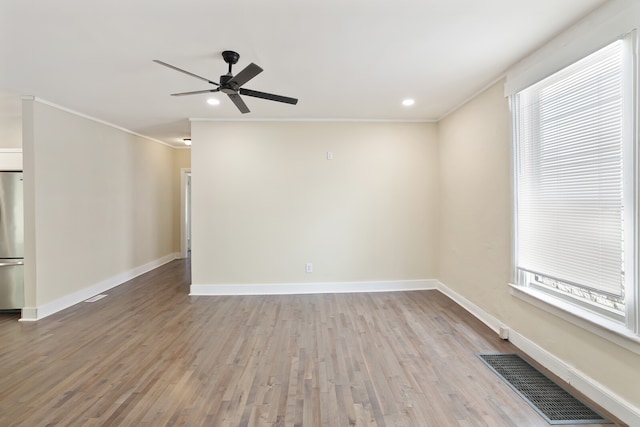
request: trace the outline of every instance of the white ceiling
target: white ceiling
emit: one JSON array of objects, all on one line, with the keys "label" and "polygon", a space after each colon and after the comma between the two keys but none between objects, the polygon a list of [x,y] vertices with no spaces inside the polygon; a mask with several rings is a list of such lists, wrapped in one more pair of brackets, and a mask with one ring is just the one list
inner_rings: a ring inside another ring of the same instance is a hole
[{"label": "white ceiling", "polygon": [[[33,96],[174,145],[190,133],[188,118],[234,119],[344,119],[437,120],[500,76],[507,68],[606,0],[248,0],[0,0],[0,93],[13,96]],[[208,96],[169,97],[169,93],[205,89],[214,86],[151,62],[156,58],[217,82],[227,67],[220,54],[225,49],[241,53],[234,74],[253,61],[265,70],[245,86],[251,89],[299,98],[297,107],[244,96],[251,113],[242,115],[225,95],[215,94],[222,102],[214,108],[205,102]],[[400,102],[409,96],[417,101],[412,108],[403,107]],[[4,115],[19,102],[0,102]]]}]

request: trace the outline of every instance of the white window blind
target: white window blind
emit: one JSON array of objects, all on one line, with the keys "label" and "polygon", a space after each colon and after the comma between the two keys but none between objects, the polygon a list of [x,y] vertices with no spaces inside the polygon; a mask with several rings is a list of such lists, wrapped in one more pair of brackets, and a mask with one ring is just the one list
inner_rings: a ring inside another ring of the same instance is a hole
[{"label": "white window blind", "polygon": [[621,39],[544,80],[514,95],[512,101],[516,147],[516,267],[519,273],[525,272],[614,296],[624,296],[624,233],[623,160],[623,57],[624,47]]}]

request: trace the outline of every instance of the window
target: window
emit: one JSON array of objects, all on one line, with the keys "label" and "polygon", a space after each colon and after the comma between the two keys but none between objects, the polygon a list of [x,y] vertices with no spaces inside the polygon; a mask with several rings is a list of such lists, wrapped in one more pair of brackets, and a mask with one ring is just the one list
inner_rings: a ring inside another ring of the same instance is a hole
[{"label": "window", "polygon": [[516,285],[545,295],[547,300],[588,312],[621,325],[638,334],[636,262],[636,156],[634,130],[633,39],[629,37],[618,40],[547,78],[511,96],[514,131],[515,215],[515,259]]}]

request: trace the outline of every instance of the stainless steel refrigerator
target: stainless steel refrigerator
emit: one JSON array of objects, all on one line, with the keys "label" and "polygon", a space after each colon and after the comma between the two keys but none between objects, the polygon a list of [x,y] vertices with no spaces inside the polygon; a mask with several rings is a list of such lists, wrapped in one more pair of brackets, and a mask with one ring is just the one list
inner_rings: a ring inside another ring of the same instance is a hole
[{"label": "stainless steel refrigerator", "polygon": [[23,172],[0,172],[0,310],[11,310],[24,308],[24,286],[23,281],[24,232],[23,203]]}]

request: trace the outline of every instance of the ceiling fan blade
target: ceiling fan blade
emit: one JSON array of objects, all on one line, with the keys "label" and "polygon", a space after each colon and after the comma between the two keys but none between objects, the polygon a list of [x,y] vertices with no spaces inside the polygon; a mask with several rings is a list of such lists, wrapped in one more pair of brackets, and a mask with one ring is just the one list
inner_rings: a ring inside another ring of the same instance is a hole
[{"label": "ceiling fan blade", "polygon": [[286,103],[296,105],[298,101],[298,99],[283,96],[261,92],[243,88],[239,88],[239,94],[243,95],[260,98],[268,100]]},{"label": "ceiling fan blade", "polygon": [[216,82],[210,81],[209,79],[199,76],[190,72],[179,68],[162,61],[158,60],[153,60],[153,62],[155,62],[159,64],[175,70],[191,76],[205,81],[214,85],[218,86],[220,85]]},{"label": "ceiling fan blade", "polygon": [[241,86],[250,80],[263,71],[263,69],[254,63],[251,63],[241,71],[235,76],[231,79],[230,83],[235,83],[239,87]]},{"label": "ceiling fan blade", "polygon": [[215,88],[217,89],[213,89],[194,91],[189,92],[175,93],[171,94],[171,96],[179,96],[190,95],[206,93],[215,92],[219,92],[220,90],[220,88]]},{"label": "ceiling fan blade", "polygon": [[247,106],[242,99],[238,94],[228,94],[228,96],[240,111],[243,114],[251,112]]}]

